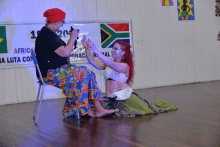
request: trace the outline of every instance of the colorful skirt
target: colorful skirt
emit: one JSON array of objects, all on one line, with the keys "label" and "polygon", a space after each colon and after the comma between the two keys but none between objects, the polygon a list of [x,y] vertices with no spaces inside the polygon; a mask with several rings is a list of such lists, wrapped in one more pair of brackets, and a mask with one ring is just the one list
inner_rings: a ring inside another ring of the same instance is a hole
[{"label": "colorful skirt", "polygon": [[117,97],[112,98],[106,97],[104,97],[104,101],[101,102],[103,108],[108,109],[118,109],[118,111],[112,115],[110,116],[115,117],[133,117],[145,115],[155,113],[153,109],[155,107],[156,107],[152,102],[142,99],[137,93],[133,92],[132,92],[131,96],[128,99],[124,100],[116,100]]},{"label": "colorful skirt", "polygon": [[47,76],[44,80],[46,84],[50,85],[63,89],[62,93],[67,97],[62,111],[62,115],[65,117],[76,115],[78,107],[80,115],[84,115],[88,113],[90,108],[90,107],[94,106],[91,100],[98,100],[102,101],[103,99],[101,90],[100,90],[96,80],[95,74],[86,67],[84,66],[77,66],[73,64],[69,66],[65,65],[56,69],[52,69],[48,70],[47,75]]}]

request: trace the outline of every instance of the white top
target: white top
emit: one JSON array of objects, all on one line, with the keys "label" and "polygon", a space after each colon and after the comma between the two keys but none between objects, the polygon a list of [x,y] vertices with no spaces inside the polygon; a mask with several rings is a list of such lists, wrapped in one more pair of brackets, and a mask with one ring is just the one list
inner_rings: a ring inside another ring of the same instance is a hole
[{"label": "white top", "polygon": [[109,78],[115,81],[126,82],[128,78],[126,77],[124,73],[119,73],[108,67],[106,67],[105,73],[104,77],[105,75],[105,80],[109,79]]},{"label": "white top", "polygon": [[[124,73],[120,73],[116,72],[112,69],[108,67],[106,67],[105,74],[105,76],[104,74],[106,80],[110,78],[111,79],[116,81],[125,82],[125,84],[128,78],[125,75]],[[112,98],[116,96],[117,96],[116,100],[124,100],[128,99],[133,91],[131,87],[129,86],[121,90],[119,90],[115,92],[109,94],[106,96]]]}]

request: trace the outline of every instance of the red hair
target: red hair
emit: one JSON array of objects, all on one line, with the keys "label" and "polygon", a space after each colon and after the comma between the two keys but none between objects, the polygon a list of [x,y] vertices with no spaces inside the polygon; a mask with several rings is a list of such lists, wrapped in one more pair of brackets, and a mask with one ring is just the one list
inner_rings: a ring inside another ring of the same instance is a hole
[{"label": "red hair", "polygon": [[131,48],[130,44],[127,43],[122,41],[117,41],[116,44],[117,42],[120,46],[123,52],[124,51],[125,53],[121,61],[123,63],[127,63],[130,68],[129,71],[129,76],[127,82],[128,84],[132,84],[133,83],[134,71],[134,66],[133,57],[132,53],[130,49]]}]

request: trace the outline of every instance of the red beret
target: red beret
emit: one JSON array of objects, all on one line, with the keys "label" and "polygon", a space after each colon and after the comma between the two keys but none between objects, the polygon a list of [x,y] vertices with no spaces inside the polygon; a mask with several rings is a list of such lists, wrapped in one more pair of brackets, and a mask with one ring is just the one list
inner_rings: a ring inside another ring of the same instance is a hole
[{"label": "red beret", "polygon": [[55,23],[61,21],[65,19],[66,13],[61,10],[57,8],[52,8],[54,9],[49,9],[44,12],[43,15],[43,16],[47,18],[46,22],[47,21],[48,23],[48,21],[52,23]]}]

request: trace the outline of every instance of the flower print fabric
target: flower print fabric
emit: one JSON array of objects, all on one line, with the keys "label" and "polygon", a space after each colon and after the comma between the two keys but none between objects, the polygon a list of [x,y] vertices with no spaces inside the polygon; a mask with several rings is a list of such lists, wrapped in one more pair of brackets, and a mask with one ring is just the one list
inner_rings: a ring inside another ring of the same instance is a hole
[{"label": "flower print fabric", "polygon": [[62,113],[64,117],[68,117],[71,116],[76,115],[77,111],[77,107],[79,110],[80,115],[84,115],[88,113],[90,108],[93,104],[91,100],[95,99],[98,100],[102,101],[103,100],[102,95],[102,93],[98,86],[96,79],[95,74],[86,67],[84,66],[77,66],[73,64],[71,65],[65,65],[56,69],[52,69],[48,70],[46,79],[45,77],[44,79],[45,83],[59,88],[63,89],[62,93],[66,96],[67,96]]}]

